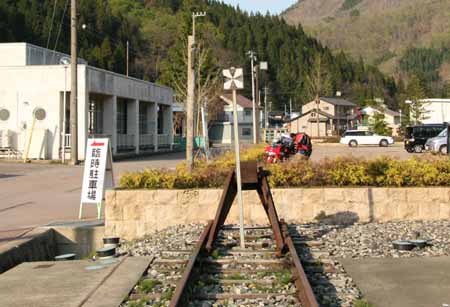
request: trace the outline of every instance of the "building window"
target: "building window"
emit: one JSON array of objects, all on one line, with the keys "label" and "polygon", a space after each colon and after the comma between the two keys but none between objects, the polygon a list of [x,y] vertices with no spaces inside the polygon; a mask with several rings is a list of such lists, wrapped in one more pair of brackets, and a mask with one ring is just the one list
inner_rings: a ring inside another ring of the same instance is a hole
[{"label": "building window", "polygon": [[117,133],[120,134],[127,134],[127,106],[126,101],[117,101]]},{"label": "building window", "polygon": [[250,128],[242,128],[242,136],[251,136],[252,134],[252,129]]},{"label": "building window", "polygon": [[247,118],[248,117],[252,116],[252,110],[250,109],[246,109],[244,110],[244,114]]}]

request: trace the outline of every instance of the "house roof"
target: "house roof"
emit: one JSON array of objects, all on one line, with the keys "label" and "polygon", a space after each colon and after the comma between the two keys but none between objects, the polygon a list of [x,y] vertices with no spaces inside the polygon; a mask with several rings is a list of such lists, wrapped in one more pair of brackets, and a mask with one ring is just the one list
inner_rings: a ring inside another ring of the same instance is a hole
[{"label": "house roof", "polygon": [[386,108],[385,111],[385,113],[390,115],[393,116],[400,116],[400,113]]},{"label": "house roof", "polygon": [[322,97],[320,97],[320,99],[329,103],[333,105],[342,106],[355,106],[357,105],[347,100],[340,98]]},{"label": "house roof", "polygon": [[[237,95],[237,104],[241,106],[243,108],[253,108],[253,102],[247,98],[241,95]],[[220,96],[220,98],[226,102],[227,104],[232,105],[232,95],[230,94],[225,94]]]},{"label": "house roof", "polygon": [[400,113],[389,109],[388,108],[384,108],[381,110],[374,107],[370,107],[370,106],[365,108],[362,110],[365,114],[367,111],[365,111],[369,109],[373,110],[390,115],[395,117],[396,116],[400,116]]},{"label": "house roof", "polygon": [[321,110],[317,111],[313,109],[303,113],[303,114],[288,120],[285,122],[291,122],[298,119],[303,117],[313,112],[316,112],[323,116],[324,116],[330,119],[335,119],[337,118],[329,113],[325,112]]}]

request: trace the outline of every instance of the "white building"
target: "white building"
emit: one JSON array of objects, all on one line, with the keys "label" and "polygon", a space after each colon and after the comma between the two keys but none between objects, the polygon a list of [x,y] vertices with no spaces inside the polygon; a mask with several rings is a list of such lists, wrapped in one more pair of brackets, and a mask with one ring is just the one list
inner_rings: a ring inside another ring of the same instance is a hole
[{"label": "white building", "polygon": [[[30,159],[62,159],[64,138],[67,152],[70,152],[70,134],[69,129],[71,72],[70,65],[58,65],[66,55],[25,43],[0,44],[0,129],[2,138],[0,147],[10,147],[21,159],[27,147],[32,128],[34,110],[41,109],[45,110],[45,120],[35,121],[29,155]],[[78,68],[78,153],[80,159],[84,160],[86,140],[90,136],[110,138],[114,155],[137,154],[171,147],[173,142],[173,123],[172,119],[173,89],[90,66],[84,61],[79,59]]]},{"label": "white building", "polygon": [[450,99],[445,99],[436,98],[432,99],[423,99],[424,107],[427,111],[426,116],[425,114],[426,119],[422,121],[425,124],[433,124],[437,123],[450,122]]},{"label": "white building", "polygon": [[389,109],[384,105],[379,108],[372,107],[370,106],[366,107],[361,110],[362,116],[362,122],[369,125],[373,124],[373,118],[375,114],[380,113],[384,115],[384,120],[388,127],[392,129],[392,136],[398,136],[398,132],[400,127],[401,115],[400,113]]},{"label": "white building", "polygon": [[[224,144],[230,144],[234,141],[233,124],[233,107],[232,96],[228,94],[220,96],[220,98],[224,104],[223,111],[218,114],[218,118],[212,123],[209,129],[209,138],[213,143]],[[237,95],[237,110],[239,137],[240,142],[248,143],[253,142],[253,105],[252,101],[241,95]]]}]

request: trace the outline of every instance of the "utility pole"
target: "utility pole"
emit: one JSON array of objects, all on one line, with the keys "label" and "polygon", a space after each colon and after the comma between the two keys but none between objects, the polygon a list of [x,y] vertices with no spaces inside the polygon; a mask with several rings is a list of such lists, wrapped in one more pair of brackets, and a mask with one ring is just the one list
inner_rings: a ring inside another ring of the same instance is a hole
[{"label": "utility pole", "polygon": [[126,76],[129,76],[129,42],[127,39],[126,46]]},{"label": "utility pole", "polygon": [[188,171],[190,173],[192,172],[194,164],[193,150],[194,130],[194,112],[195,90],[195,29],[195,19],[198,17],[202,17],[206,16],[206,12],[199,12],[201,13],[194,12],[192,15],[192,35],[188,37],[188,50],[187,85],[187,111],[186,142],[186,156]]},{"label": "utility pole", "polygon": [[78,115],[77,108],[77,97],[78,93],[77,88],[77,46],[77,13],[76,0],[71,0],[71,90],[70,107],[71,145],[71,164],[76,165],[79,163],[78,158],[78,128],[77,119]]},{"label": "utility pole", "polygon": [[251,73],[252,91],[252,95],[253,115],[253,141],[255,145],[257,142],[257,138],[256,119],[256,111],[255,92],[255,85],[254,76],[255,78],[254,72],[255,74],[254,67],[254,62],[256,59],[256,54],[254,51],[250,51],[246,54],[248,54],[251,60]]},{"label": "utility pole", "polygon": [[194,37],[189,35],[188,40],[188,56],[187,89],[187,116],[186,139],[186,155],[188,170],[189,173],[191,173],[193,168],[193,150],[194,128],[194,106],[195,84],[195,72],[193,68],[194,60]]},{"label": "utility pole", "polygon": [[260,132],[259,125],[260,119],[259,121],[260,116],[259,111],[260,113],[260,105],[259,84],[259,65],[255,65],[255,96],[254,111],[255,139],[255,144],[259,143],[260,136]]}]

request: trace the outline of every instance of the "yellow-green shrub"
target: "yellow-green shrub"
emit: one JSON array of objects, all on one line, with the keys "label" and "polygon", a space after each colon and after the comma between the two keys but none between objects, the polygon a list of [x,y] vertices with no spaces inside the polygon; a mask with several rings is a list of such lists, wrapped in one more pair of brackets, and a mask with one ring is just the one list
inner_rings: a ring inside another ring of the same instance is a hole
[{"label": "yellow-green shrub", "polygon": [[[279,164],[264,165],[264,168],[270,172],[269,180],[272,187],[340,186],[381,186],[396,187],[419,186],[450,186],[450,160],[446,159],[432,160],[424,160],[414,159],[402,161],[384,157],[375,160],[367,160],[351,158],[339,158],[332,160],[324,160],[320,162],[313,162],[302,160],[295,160]],[[185,162],[181,164],[174,170],[153,170],[147,169],[138,173],[127,173],[120,179],[120,187],[124,189],[178,189],[201,188],[213,188],[222,187],[228,172],[234,168],[234,157],[232,153],[228,153],[209,164],[203,161],[197,161],[193,173],[188,174]],[[243,161],[262,157],[259,151],[263,151],[262,147],[258,149],[251,149],[243,153]],[[262,159],[259,164],[263,164]]]}]

